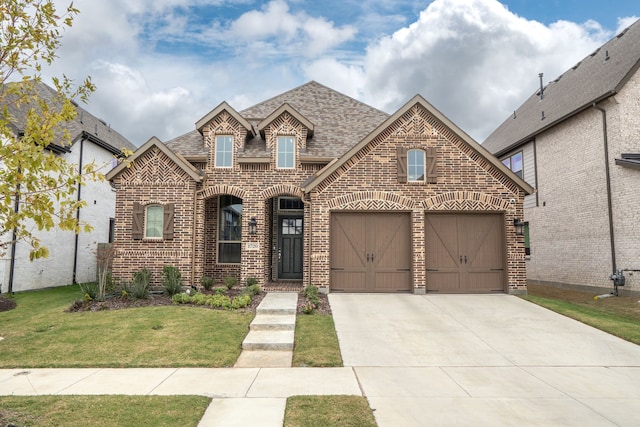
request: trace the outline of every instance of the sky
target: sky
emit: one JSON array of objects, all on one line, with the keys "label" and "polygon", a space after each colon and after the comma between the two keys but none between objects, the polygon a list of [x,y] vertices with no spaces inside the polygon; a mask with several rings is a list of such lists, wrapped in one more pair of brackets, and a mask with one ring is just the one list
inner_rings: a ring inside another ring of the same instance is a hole
[{"label": "sky", "polygon": [[[195,129],[195,123],[224,100],[238,111],[313,80],[391,114],[418,93],[480,143],[538,88],[541,71],[546,83],[561,74],[640,17],[638,0],[271,0],[74,0],[74,6],[81,10],[72,27],[64,30],[57,60],[41,73],[44,80],[64,74],[79,83],[89,75],[97,88],[85,107],[139,147],[154,135],[164,142]],[[61,11],[70,1],[54,0]]]}]

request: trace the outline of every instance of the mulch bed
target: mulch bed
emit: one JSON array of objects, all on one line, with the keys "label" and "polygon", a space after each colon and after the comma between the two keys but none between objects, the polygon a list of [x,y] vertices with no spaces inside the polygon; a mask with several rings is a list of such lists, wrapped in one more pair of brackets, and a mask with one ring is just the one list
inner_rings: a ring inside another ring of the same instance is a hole
[{"label": "mulch bed", "polygon": [[[137,299],[129,297],[125,298],[117,297],[106,298],[105,301],[91,301],[77,300],[65,311],[72,312],[113,310],[152,306],[164,306],[175,305],[169,296],[164,294],[152,294],[146,299]],[[319,304],[314,313],[330,315],[331,311],[327,295],[323,294],[319,294]],[[252,297],[252,301],[249,306],[241,310],[255,312],[257,307],[266,295],[265,291]],[[242,289],[235,288],[224,293],[232,299],[242,293]],[[301,307],[308,301],[300,291],[298,302],[298,313],[302,313]],[[179,304],[183,306],[193,306],[202,308],[224,310],[221,308],[213,308],[209,306],[198,306],[194,304]],[[205,294],[213,294],[213,291],[201,290]]]},{"label": "mulch bed", "polygon": [[13,299],[2,296],[0,296],[0,312],[7,311],[11,310],[16,308],[17,304],[16,303]]}]

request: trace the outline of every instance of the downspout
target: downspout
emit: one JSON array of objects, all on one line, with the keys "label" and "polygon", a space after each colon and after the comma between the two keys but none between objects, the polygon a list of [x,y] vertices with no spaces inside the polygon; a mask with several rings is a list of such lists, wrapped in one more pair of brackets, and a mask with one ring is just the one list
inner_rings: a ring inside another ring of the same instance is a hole
[{"label": "downspout", "polygon": [[535,196],[536,202],[535,206],[538,207],[539,205],[539,190],[538,192],[539,186],[538,173],[537,152],[537,141],[535,136],[533,140],[534,163],[534,168],[535,190]]},{"label": "downspout", "polygon": [[611,186],[610,171],[608,158],[609,154],[608,149],[608,136],[606,114],[606,110],[600,107],[595,103],[591,104],[595,109],[599,110],[602,114],[603,137],[604,149],[605,168],[607,191],[608,215],[611,251],[612,271],[615,274],[617,270],[615,244],[614,231],[613,216],[612,199]]},{"label": "downspout", "polygon": [[[79,233],[76,232],[75,236],[74,245],[74,258],[72,276],[72,284],[77,284],[77,273],[78,257],[79,237]],[[83,136],[80,141],[79,168],[79,174],[82,175],[83,165],[83,149],[84,145],[85,137]],[[78,186],[77,201],[80,202],[81,200],[81,192],[82,186],[81,182],[78,182]],[[76,219],[79,224],[80,221],[80,207],[78,207],[76,213]]]},{"label": "downspout", "polygon": [[[16,256],[16,249],[17,227],[14,227],[12,231],[11,250],[10,265],[9,270],[8,293],[13,295],[13,287],[14,275]],[[19,182],[16,186],[14,201],[14,213],[18,214],[20,206],[20,185]],[[20,174],[20,169],[18,171]]]}]

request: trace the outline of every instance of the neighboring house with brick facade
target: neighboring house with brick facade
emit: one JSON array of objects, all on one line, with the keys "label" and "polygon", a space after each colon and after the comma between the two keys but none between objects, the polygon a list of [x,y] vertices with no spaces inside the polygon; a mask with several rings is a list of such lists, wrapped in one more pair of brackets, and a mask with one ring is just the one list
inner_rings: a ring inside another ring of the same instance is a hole
[{"label": "neighboring house with brick facade", "polygon": [[196,130],[164,143],[154,137],[135,152],[130,163],[120,165],[107,175],[117,189],[114,277],[129,281],[136,270],[151,269],[154,283],[158,283],[164,264],[179,267],[187,284],[196,286],[203,276],[213,277],[219,285],[225,276],[235,276],[244,284],[249,277],[268,287],[318,285],[336,291],[363,292],[526,292],[523,236],[517,236],[513,220],[522,218],[523,197],[534,190],[418,95],[392,115],[387,114],[313,81],[239,112],[224,102],[196,122]]},{"label": "neighboring house with brick facade", "polygon": [[[528,99],[488,137],[482,145],[538,190],[525,198],[524,215],[528,230],[528,245],[527,275],[531,282],[612,289],[613,284],[609,278],[616,270],[640,268],[640,163],[640,22],[637,21]],[[625,289],[640,291],[640,274],[627,272]]]},{"label": "neighboring house with brick facade", "polygon": [[[49,250],[49,256],[31,261],[29,256],[31,247],[23,241],[8,246],[6,253],[0,257],[0,287],[2,292],[21,291],[95,281],[97,267],[95,251],[98,243],[107,243],[112,239],[115,216],[115,191],[107,180],[102,182],[88,182],[78,189],[77,196],[86,202],[86,206],[79,210],[79,219],[93,226],[93,231],[79,234],[57,229],[38,231],[33,232]],[[57,156],[62,156],[71,164],[81,166],[93,162],[103,171],[112,169],[115,165],[115,156],[120,156],[122,147],[132,151],[137,148],[105,123],[77,105],[77,118],[63,125],[70,132],[71,146],[63,146],[54,143],[47,148]],[[25,112],[10,105],[10,114],[14,120],[13,126],[19,135],[24,126]],[[38,96],[49,101],[50,106],[55,100],[55,90],[41,82],[37,87]],[[3,236],[6,242],[11,242],[12,235]]]}]

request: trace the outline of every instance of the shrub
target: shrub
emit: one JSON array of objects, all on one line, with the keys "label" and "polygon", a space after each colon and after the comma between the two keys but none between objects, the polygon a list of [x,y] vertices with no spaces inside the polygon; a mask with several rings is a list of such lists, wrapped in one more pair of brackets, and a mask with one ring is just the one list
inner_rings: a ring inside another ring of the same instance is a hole
[{"label": "shrub", "polygon": [[84,300],[89,302],[98,298],[99,292],[98,284],[94,282],[87,283],[83,283],[79,284],[79,287]]},{"label": "shrub", "polygon": [[151,273],[148,269],[144,268],[133,274],[133,279],[129,289],[125,289],[127,293],[131,295],[137,299],[147,299],[149,292],[149,286],[151,275]]},{"label": "shrub", "polygon": [[308,302],[302,305],[301,308],[302,312],[305,314],[312,314],[316,308],[316,305],[312,302],[308,301]]},{"label": "shrub", "polygon": [[211,290],[213,287],[215,282],[213,278],[211,277],[205,276],[201,278],[200,282],[202,286],[203,286],[205,290]]},{"label": "shrub", "polygon": [[163,274],[162,281],[165,288],[165,291],[168,295],[172,296],[181,292],[183,284],[180,271],[176,267],[169,265],[163,267]]},{"label": "shrub", "polygon": [[190,302],[197,305],[205,305],[207,298],[204,294],[198,292],[192,296],[190,297],[191,301]]},{"label": "shrub", "polygon": [[244,308],[248,306],[251,302],[251,296],[246,294],[234,297],[232,301],[231,302],[231,308],[235,309]]},{"label": "shrub", "polygon": [[219,308],[230,308],[231,306],[231,301],[229,297],[225,295],[220,294],[216,294],[214,295],[210,295],[207,304],[212,307]]},{"label": "shrub", "polygon": [[254,296],[260,293],[262,291],[261,290],[260,286],[256,284],[252,284],[252,285],[246,287],[244,291],[244,293],[248,294],[249,295]]},{"label": "shrub", "polygon": [[218,288],[214,288],[214,293],[218,295],[224,295],[227,291],[228,290],[224,287],[216,287]]},{"label": "shrub", "polygon": [[225,277],[224,280],[225,285],[230,291],[237,283],[237,278],[235,277]]},{"label": "shrub", "polygon": [[304,296],[306,297],[308,301],[312,303],[316,306],[319,304],[318,287],[314,285],[308,285],[304,290]]},{"label": "shrub", "polygon": [[256,285],[257,285],[258,281],[255,277],[248,277],[246,281],[246,286],[249,287]]},{"label": "shrub", "polygon": [[178,304],[186,304],[191,302],[191,296],[185,293],[180,293],[178,294],[173,294],[172,299],[173,303]]}]

